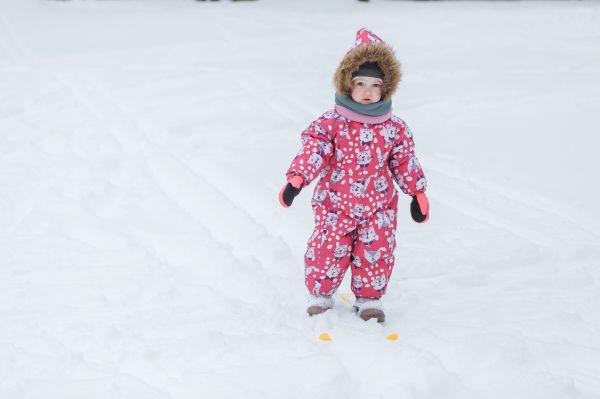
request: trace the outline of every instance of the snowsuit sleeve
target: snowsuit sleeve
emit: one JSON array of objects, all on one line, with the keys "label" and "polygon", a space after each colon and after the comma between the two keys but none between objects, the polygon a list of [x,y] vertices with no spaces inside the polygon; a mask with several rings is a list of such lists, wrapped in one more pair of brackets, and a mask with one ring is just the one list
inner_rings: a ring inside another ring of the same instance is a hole
[{"label": "snowsuit sleeve", "polygon": [[393,178],[404,193],[408,195],[412,196],[419,192],[425,192],[427,186],[427,182],[419,161],[414,152],[414,144],[412,132],[408,126],[400,119],[394,117],[394,123],[398,132],[391,152],[388,160],[388,164]]},{"label": "snowsuit sleeve", "polygon": [[293,160],[286,173],[286,179],[296,175],[302,176],[303,180],[303,187],[309,185],[329,163],[333,154],[333,132],[335,121],[321,116],[310,124],[301,134],[301,140],[302,146],[300,150]]}]

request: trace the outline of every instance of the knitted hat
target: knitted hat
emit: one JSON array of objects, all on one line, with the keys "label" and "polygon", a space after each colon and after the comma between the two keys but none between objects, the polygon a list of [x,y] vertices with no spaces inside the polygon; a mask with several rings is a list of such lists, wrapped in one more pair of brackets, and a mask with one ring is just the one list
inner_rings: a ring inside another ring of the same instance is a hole
[{"label": "knitted hat", "polygon": [[377,78],[383,80],[384,76],[383,72],[381,70],[376,62],[369,62],[362,64],[356,72],[352,73],[352,79],[361,76]]},{"label": "knitted hat", "polygon": [[352,79],[365,63],[375,63],[383,74],[382,95],[382,100],[389,100],[395,91],[401,79],[400,63],[396,58],[392,48],[388,45],[379,37],[364,27],[357,32],[353,47],[348,51],[340,63],[335,73],[334,82],[337,92],[343,96],[350,96],[352,89]]}]

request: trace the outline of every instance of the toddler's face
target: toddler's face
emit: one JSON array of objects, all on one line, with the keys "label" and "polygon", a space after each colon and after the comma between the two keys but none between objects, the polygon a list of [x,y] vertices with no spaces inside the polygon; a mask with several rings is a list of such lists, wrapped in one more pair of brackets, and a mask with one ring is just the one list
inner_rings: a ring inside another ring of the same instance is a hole
[{"label": "toddler's face", "polygon": [[359,103],[364,104],[369,104],[378,102],[381,98],[381,90],[382,80],[377,78],[361,76],[355,77],[352,82],[352,89],[351,96],[353,100]]}]

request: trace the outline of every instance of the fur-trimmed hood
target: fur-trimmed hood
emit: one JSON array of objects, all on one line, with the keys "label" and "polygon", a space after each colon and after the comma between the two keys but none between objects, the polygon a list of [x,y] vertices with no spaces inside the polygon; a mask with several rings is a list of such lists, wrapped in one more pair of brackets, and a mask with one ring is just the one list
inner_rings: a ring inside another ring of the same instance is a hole
[{"label": "fur-trimmed hood", "polygon": [[334,82],[336,90],[340,95],[349,96],[352,90],[352,74],[357,71],[362,64],[366,62],[376,62],[384,75],[382,87],[382,100],[389,100],[394,93],[401,79],[401,75],[400,64],[396,57],[392,48],[388,45],[379,37],[365,28],[361,28],[356,35],[356,39],[353,46],[344,57],[340,63],[335,73]]}]

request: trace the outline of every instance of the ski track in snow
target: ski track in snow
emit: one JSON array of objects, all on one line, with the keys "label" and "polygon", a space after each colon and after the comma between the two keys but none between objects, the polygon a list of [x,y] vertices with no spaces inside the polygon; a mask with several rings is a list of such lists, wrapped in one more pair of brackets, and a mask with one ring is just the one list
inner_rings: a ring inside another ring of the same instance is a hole
[{"label": "ski track in snow", "polygon": [[21,63],[19,62],[30,60],[32,55],[19,39],[19,37],[14,28],[9,18],[2,12],[0,12],[0,50],[5,53],[12,62]]},{"label": "ski track in snow", "polygon": [[[597,88],[600,77],[583,62],[598,63],[588,52],[598,35],[599,8],[589,3],[476,3],[344,2],[318,3],[324,14],[314,15],[315,2],[274,2],[266,0],[254,3],[93,2],[45,3],[31,1],[0,5],[0,71],[8,77],[0,83],[7,100],[0,99],[0,387],[1,398],[81,397],[150,398],[307,398],[594,398],[600,396],[600,321],[599,227],[583,208],[571,209],[568,198],[549,198],[540,188],[513,186],[505,175],[485,175],[446,148],[417,148],[429,179],[433,218],[425,225],[411,224],[407,211],[399,215],[397,264],[385,301],[389,321],[384,326],[360,321],[339,296],[334,310],[312,319],[304,315],[303,250],[312,225],[309,203],[312,187],[304,191],[290,210],[280,209],[277,199],[285,168],[297,148],[300,130],[325,110],[314,99],[332,98],[329,75],[360,22],[403,37],[429,18],[440,23],[429,28],[453,36],[462,26],[490,20],[490,35],[464,41],[453,59],[443,34],[418,46],[398,43],[408,67],[402,93],[413,93],[412,72],[425,91],[401,104],[417,122],[423,109],[442,113],[449,107],[479,108],[510,105],[510,99],[492,99],[483,87],[476,95],[427,91],[427,72],[412,71],[419,62],[459,64],[471,46],[482,48],[499,41],[496,51],[511,54],[507,47],[532,21],[547,18],[562,48],[539,42],[538,54],[551,50],[570,54],[577,66],[549,66],[541,72],[586,71]],[[139,18],[111,20],[124,41],[112,45],[93,30],[115,12]],[[89,23],[91,40],[84,45],[67,23]],[[152,33],[159,22],[173,28],[162,36]],[[494,29],[511,19],[514,32]],[[325,330],[334,338],[330,343],[316,339]],[[36,34],[24,28],[36,21],[42,24]],[[400,334],[398,342],[384,339],[391,332]],[[526,137],[521,140],[534,151],[538,146]],[[599,100],[584,93],[590,107]],[[418,136],[439,133],[420,128]],[[408,199],[402,198],[399,209],[408,209]],[[280,34],[271,37],[274,20]],[[350,291],[346,280],[339,292]],[[545,98],[530,92],[531,100]]]},{"label": "ski track in snow", "polygon": [[[243,208],[234,204],[216,187],[200,175],[195,174],[181,162],[169,155],[150,147],[144,154],[144,160],[155,181],[170,199],[183,211],[191,216],[193,220],[200,224],[217,244],[225,245],[232,244],[243,245],[247,237],[254,237],[257,242],[273,240],[269,243],[275,248],[276,241],[260,223],[258,219],[253,219]],[[127,142],[124,147],[135,148],[147,137],[152,137],[153,133],[145,130],[148,128],[156,130],[154,126],[144,126],[143,122],[136,120],[122,109],[108,91],[88,76],[79,72],[68,78],[62,78],[83,104],[101,121],[111,121],[107,127],[116,141]],[[229,209],[228,219],[230,223],[240,223],[240,228],[231,231],[219,218],[209,217],[200,200],[212,203],[220,203]],[[256,248],[252,247],[243,249],[235,247],[233,252],[254,253]],[[139,136],[127,138],[128,132],[137,131]],[[164,137],[169,134],[160,132],[154,136]],[[216,233],[220,239],[213,238]]]},{"label": "ski track in snow", "polygon": [[[431,169],[434,173],[442,175],[439,179],[442,183],[442,188],[446,185],[451,187],[441,191],[441,202],[459,212],[506,230],[547,250],[557,249],[566,244],[581,244],[581,240],[590,239],[591,242],[598,241],[599,237],[595,231],[591,231],[573,221],[563,214],[550,210],[546,210],[526,200],[528,195],[499,185],[493,189],[476,178],[469,176],[470,172],[455,165],[449,165],[445,162],[438,166],[439,161],[432,157],[430,164]],[[567,226],[561,229],[553,230],[548,228],[540,229],[536,223],[540,220],[547,220],[555,223],[559,221]],[[482,200],[465,208],[464,204],[469,202],[469,194],[473,192]],[[498,209],[510,209],[510,214],[499,214]],[[574,231],[578,235],[573,236]],[[512,196],[507,194],[512,192]]]}]

